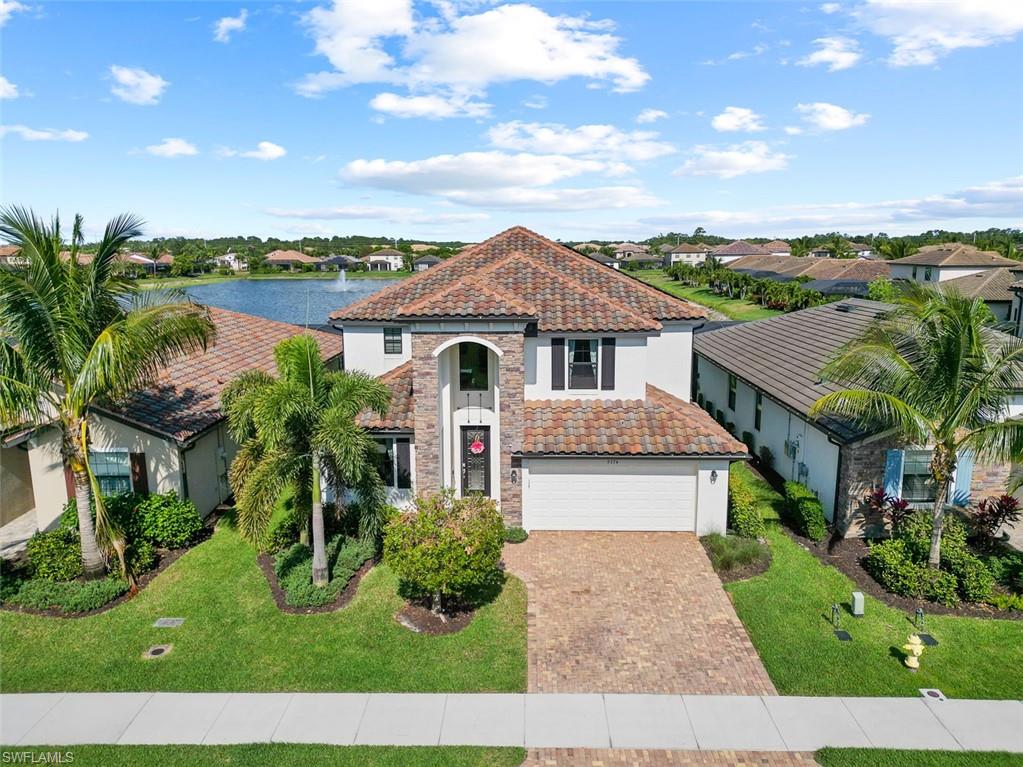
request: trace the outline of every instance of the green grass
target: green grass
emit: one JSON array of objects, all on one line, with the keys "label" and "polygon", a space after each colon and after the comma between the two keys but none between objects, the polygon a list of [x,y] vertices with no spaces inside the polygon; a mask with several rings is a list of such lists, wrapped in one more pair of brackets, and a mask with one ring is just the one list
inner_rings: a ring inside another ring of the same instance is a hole
[{"label": "green grass", "polygon": [[1023,763],[1023,755],[993,752],[971,752],[867,749],[848,749],[826,748],[816,753],[816,759],[822,767],[1020,767]]},{"label": "green grass", "polygon": [[688,287],[668,277],[663,270],[639,270],[629,273],[645,282],[678,297],[719,311],[732,319],[745,321],[763,319],[779,315],[780,311],[763,307],[758,304],[739,299],[733,299],[716,294],[704,287]]},{"label": "green grass", "polygon": [[[851,642],[839,642],[833,637],[829,611],[832,604],[848,605],[855,584],[838,570],[825,565],[791,539],[780,527],[775,509],[780,498],[764,481],[751,479],[769,522],[767,536],[774,556],[769,570],[760,576],[727,585],[737,611],[780,694],[789,695],[916,696],[920,687],[935,687],[955,698],[1017,699],[1023,689],[1023,622],[930,615],[926,616],[926,628],[941,644],[924,651],[919,672],[913,673],[902,667],[900,649],[914,629],[909,616],[867,595],[864,618],[854,618],[843,610],[842,626],[854,636]],[[734,470],[749,473],[745,466]]]},{"label": "green grass", "polygon": [[75,767],[192,767],[196,765],[243,767],[313,767],[493,767],[518,767],[526,755],[522,748],[433,747],[344,747],[297,744],[253,744],[224,746],[64,746],[0,747],[0,754],[28,751],[38,755],[47,752],[73,754]]},{"label": "green grass", "polygon": [[[401,605],[395,576],[386,566],[378,565],[362,581],[355,599],[342,611],[312,615],[281,614],[273,601],[266,579],[256,564],[254,553],[225,517],[212,538],[185,554],[132,600],[100,615],[73,620],[9,613],[0,616],[0,645],[3,649],[3,672],[0,687],[4,693],[39,691],[308,691],[522,692],[526,683],[526,595],[523,583],[510,576],[499,598],[480,609],[468,628],[453,635],[434,637],[411,633],[392,618]],[[140,656],[150,645],[173,642],[173,651],[161,659],[145,661]],[[158,617],[185,617],[185,624],[177,629],[156,629],[151,625]]]}]

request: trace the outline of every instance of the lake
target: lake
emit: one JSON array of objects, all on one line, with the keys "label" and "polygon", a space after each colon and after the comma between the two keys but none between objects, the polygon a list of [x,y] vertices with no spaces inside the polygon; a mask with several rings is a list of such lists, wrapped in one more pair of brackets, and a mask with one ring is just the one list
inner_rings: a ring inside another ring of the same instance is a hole
[{"label": "lake", "polygon": [[325,324],[330,313],[365,297],[396,281],[392,279],[363,278],[348,280],[343,284],[340,279],[284,279],[232,280],[223,282],[190,286],[184,289],[187,294],[200,303],[289,323],[314,325]]}]

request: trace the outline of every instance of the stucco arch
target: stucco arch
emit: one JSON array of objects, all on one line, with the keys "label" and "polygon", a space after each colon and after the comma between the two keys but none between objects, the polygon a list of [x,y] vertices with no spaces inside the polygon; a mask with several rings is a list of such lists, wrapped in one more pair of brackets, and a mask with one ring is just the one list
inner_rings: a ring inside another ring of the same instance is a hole
[{"label": "stucco arch", "polygon": [[499,357],[503,356],[503,350],[492,342],[474,335],[461,335],[450,339],[441,344],[433,350],[432,355],[437,357],[447,349],[461,343],[477,343],[487,348],[492,351]]}]

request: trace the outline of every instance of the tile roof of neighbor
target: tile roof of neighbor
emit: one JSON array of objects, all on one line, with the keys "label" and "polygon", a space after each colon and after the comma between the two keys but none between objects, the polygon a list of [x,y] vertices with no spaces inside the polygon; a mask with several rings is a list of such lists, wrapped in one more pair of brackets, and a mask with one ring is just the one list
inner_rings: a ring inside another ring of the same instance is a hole
[{"label": "tile roof of neighbor", "polygon": [[726,266],[732,270],[755,273],[769,273],[793,278],[804,275],[815,279],[864,281],[868,282],[878,277],[890,275],[889,262],[854,259],[841,259],[776,255],[752,255],[735,260]]},{"label": "tile roof of neighbor", "polygon": [[224,388],[242,372],[255,369],[273,372],[275,368],[273,349],[277,342],[308,332],[317,340],[325,360],[336,357],[342,353],[342,338],[338,334],[306,330],[302,327],[217,308],[209,307],[210,314],[215,324],[217,333],[213,344],[203,352],[198,352],[175,360],[162,371],[153,385],[116,403],[96,408],[99,412],[113,415],[121,420],[175,440],[183,445],[221,420],[220,395]]},{"label": "tile roof of neighbor", "polygon": [[[847,299],[840,302],[802,310],[759,321],[743,323],[696,334],[693,348],[699,355],[724,368],[796,413],[806,417],[813,405],[821,396],[843,388],[821,380],[819,372],[840,347],[860,336],[873,321],[889,309],[889,305],[860,299]],[[866,433],[851,422],[827,417],[817,419],[818,425],[843,442],[855,441]]]},{"label": "tile roof of neighbor", "polygon": [[386,414],[382,417],[370,410],[359,415],[359,424],[365,428],[376,431],[414,431],[413,362],[409,361],[380,376],[378,380],[388,386],[392,396],[390,406]]},{"label": "tile roof of neighbor", "polygon": [[341,324],[347,321],[398,321],[410,319],[458,317],[535,319],[541,332],[635,331],[652,333],[661,329],[661,320],[687,320],[705,318],[705,309],[675,298],[523,227],[513,227],[439,264],[330,314],[331,319]]},{"label": "tile roof of neighbor", "polygon": [[780,250],[787,252],[791,252],[791,247],[789,243],[781,240],[774,240],[760,245],[760,248],[765,251],[772,252]]},{"label": "tile roof of neighbor", "polygon": [[405,257],[403,252],[393,248],[384,248],[370,252],[366,257],[379,256],[394,256]]},{"label": "tile roof of neighbor", "polygon": [[[1011,288],[1017,277],[1010,268],[996,268],[938,283],[942,290],[954,289],[964,296],[971,298],[979,298],[986,301],[1003,302],[1012,302],[1014,294]],[[1018,276],[1023,269],[1023,264],[1019,264]]]},{"label": "tile roof of neighbor", "polygon": [[748,242],[743,240],[737,240],[712,250],[712,254],[716,256],[734,256],[757,255],[770,254],[760,246]]},{"label": "tile roof of neighbor", "polygon": [[746,447],[721,427],[702,409],[648,384],[646,400],[559,400],[525,401],[522,454],[527,455],[665,455],[734,456],[747,454]]},{"label": "tile roof of neighbor", "polygon": [[424,255],[415,259],[413,263],[416,264],[428,263],[429,264],[438,264],[442,262],[442,259],[435,255]]},{"label": "tile roof of neighbor", "polygon": [[941,266],[948,267],[963,266],[1020,267],[1020,263],[1004,257],[993,251],[983,251],[972,245],[959,243],[950,243],[923,247],[915,254],[890,262],[895,264]]},{"label": "tile roof of neighbor", "polygon": [[321,259],[293,250],[274,250],[266,255],[266,260],[272,262],[296,262],[309,264],[316,263],[320,263]]},{"label": "tile roof of neighbor", "polygon": [[671,253],[690,253],[699,254],[706,253],[710,250],[706,245],[700,244],[681,243],[670,248],[668,252]]}]

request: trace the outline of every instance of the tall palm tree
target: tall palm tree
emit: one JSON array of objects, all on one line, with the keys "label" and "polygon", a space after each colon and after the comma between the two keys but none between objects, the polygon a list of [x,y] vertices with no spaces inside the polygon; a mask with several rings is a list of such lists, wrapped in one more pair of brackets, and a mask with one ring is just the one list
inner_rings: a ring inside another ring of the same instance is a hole
[{"label": "tall palm tree", "polygon": [[297,507],[311,513],[313,546],[312,581],[319,587],[328,582],[321,489],[324,472],[332,479],[340,499],[342,486],[355,487],[362,493],[378,493],[379,481],[371,459],[376,447],[371,437],[357,424],[358,414],[369,409],[383,415],[389,406],[390,391],[375,378],[360,372],[332,372],[325,368],[316,339],[306,334],[280,342],[274,349],[277,377],[257,370],[245,373],[227,387],[222,397],[230,432],[240,446],[230,470],[241,532],[252,544],[261,542],[268,529],[274,507],[286,492],[294,492]]},{"label": "tall palm tree", "polygon": [[904,443],[933,447],[930,472],[936,488],[929,565],[938,568],[943,520],[959,453],[968,452],[980,459],[1007,463],[1023,459],[1023,419],[1006,419],[1009,397],[1023,387],[1023,340],[996,331],[997,321],[982,300],[966,298],[954,291],[934,291],[921,286],[910,286],[891,312],[871,325],[863,336],[845,346],[824,368],[821,376],[850,388],[823,396],[814,405],[810,415],[828,414],[847,417],[869,428],[893,431]]},{"label": "tall palm tree", "polygon": [[825,242],[824,247],[829,253],[831,258],[841,259],[849,257],[852,253],[851,247],[846,239],[842,235],[835,233]]},{"label": "tall palm tree", "polygon": [[894,260],[907,257],[916,253],[918,249],[912,242],[907,239],[901,238],[887,240],[881,244],[880,249],[881,254],[888,260]]},{"label": "tall palm tree", "polygon": [[[72,472],[81,540],[83,571],[87,577],[98,577],[105,572],[104,551],[114,550],[123,564],[124,539],[109,518],[88,460],[90,439],[88,411],[93,404],[118,398],[149,384],[163,366],[176,357],[207,346],[215,332],[206,308],[190,303],[183,294],[170,291],[139,291],[119,274],[115,261],[119,248],[141,234],[141,218],[124,214],[110,221],[91,259],[81,257],[82,216],[74,218],[70,244],[63,241],[59,215],[48,224],[26,208],[14,206],[0,210],[0,237],[18,247],[28,267],[17,272],[0,270],[0,431],[14,426],[54,424],[61,430],[63,459]],[[95,526],[90,514],[90,505],[95,509]]]}]

